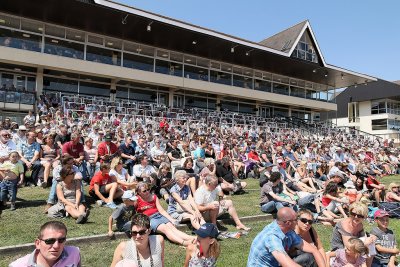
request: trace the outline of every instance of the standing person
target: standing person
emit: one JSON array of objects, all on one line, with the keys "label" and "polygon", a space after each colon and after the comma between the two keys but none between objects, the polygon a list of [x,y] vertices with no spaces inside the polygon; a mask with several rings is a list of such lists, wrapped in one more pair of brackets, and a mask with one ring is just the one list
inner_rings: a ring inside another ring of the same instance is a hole
[{"label": "standing person", "polygon": [[191,244],[187,247],[185,260],[184,267],[215,267],[217,259],[220,254],[220,246],[217,239],[219,232],[216,226],[210,223],[206,223],[201,226],[195,233],[197,236],[197,241],[195,244]]},{"label": "standing person", "polygon": [[378,225],[371,230],[371,234],[376,236],[377,240],[375,245],[377,253],[374,257],[372,264],[372,267],[395,267],[395,262],[396,256],[400,251],[397,247],[397,243],[395,234],[392,230],[388,229],[389,221],[389,213],[384,210],[377,210],[374,214],[375,222]]},{"label": "standing person", "polygon": [[148,216],[138,213],[133,216],[131,224],[130,239],[131,240],[122,242],[116,247],[111,265],[111,267],[120,266],[141,266],[164,267],[164,238],[160,235],[150,235],[151,232],[150,227],[150,220]]},{"label": "standing person", "polygon": [[307,242],[302,240],[294,231],[297,220],[297,215],[295,211],[288,207],[284,207],[278,211],[276,220],[264,228],[253,240],[248,258],[247,267],[276,267],[280,266],[285,267],[302,267],[292,260],[287,253],[292,248],[296,248],[307,253],[311,253],[314,257],[315,263],[311,261],[302,266],[312,266],[316,263],[320,267],[324,267],[325,265],[324,259],[318,249]]},{"label": "standing person", "polygon": [[35,245],[36,249],[31,253],[13,262],[8,266],[12,267],[33,266],[51,266],[55,267],[74,266],[78,267],[81,266],[81,258],[79,248],[72,246],[64,246],[67,238],[67,228],[62,222],[56,221],[49,221],[42,225],[37,239],[35,241]]}]

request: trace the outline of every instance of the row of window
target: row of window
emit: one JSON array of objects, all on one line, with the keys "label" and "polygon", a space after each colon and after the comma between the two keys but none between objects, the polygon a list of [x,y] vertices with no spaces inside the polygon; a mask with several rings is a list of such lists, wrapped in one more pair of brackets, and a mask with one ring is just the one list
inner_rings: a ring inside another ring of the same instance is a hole
[{"label": "row of window", "polygon": [[[168,60],[160,59],[144,55],[140,55],[141,49],[137,49],[138,55],[104,47],[99,47],[74,41],[66,40],[13,30],[0,28],[0,45],[61,56],[119,66],[146,71],[187,78],[250,89],[316,100],[325,101],[332,101],[332,97],[325,91],[321,91],[309,90],[301,87],[284,84],[282,79],[274,79],[273,82],[261,79],[254,78],[246,75],[253,75],[252,72],[241,72],[245,75],[238,75],[239,71],[233,71],[232,67],[225,70],[230,72],[215,70],[205,67],[205,64],[198,64],[195,58],[183,58],[184,63],[175,62]],[[196,61],[197,66],[191,65]],[[167,58],[172,58],[168,53]]]},{"label": "row of window", "polygon": [[378,101],[372,101],[371,104],[371,114],[384,114],[386,113],[400,115],[400,102],[389,101],[385,100],[382,100]]}]

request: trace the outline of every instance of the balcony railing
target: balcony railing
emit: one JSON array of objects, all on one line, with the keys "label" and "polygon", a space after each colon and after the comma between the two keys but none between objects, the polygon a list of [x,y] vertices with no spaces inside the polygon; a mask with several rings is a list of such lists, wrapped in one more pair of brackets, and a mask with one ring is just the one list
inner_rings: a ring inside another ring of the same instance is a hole
[{"label": "balcony railing", "polygon": [[21,105],[34,105],[36,100],[36,96],[34,92],[29,92],[22,90],[12,90],[12,88],[6,88],[2,87],[4,88],[0,88],[0,107],[2,108],[6,108],[7,104],[17,104],[19,108],[17,109],[21,109]]}]

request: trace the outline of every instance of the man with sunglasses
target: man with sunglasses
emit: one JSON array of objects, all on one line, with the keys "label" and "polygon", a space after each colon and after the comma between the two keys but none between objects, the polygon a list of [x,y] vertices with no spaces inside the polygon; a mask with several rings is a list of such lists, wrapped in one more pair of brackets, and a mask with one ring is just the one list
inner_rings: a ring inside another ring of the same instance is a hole
[{"label": "man with sunglasses", "polygon": [[297,249],[313,255],[316,263],[310,262],[310,266],[325,266],[325,262],[321,254],[316,247],[301,239],[301,237],[294,232],[297,221],[297,215],[295,211],[288,207],[284,207],[279,210],[277,214],[277,219],[273,222],[265,227],[255,238],[251,246],[248,258],[247,267],[273,267],[277,266],[288,267],[299,267],[302,266],[293,261],[287,254],[291,248],[297,248]]},{"label": "man with sunglasses", "polygon": [[36,249],[31,253],[13,262],[8,266],[12,267],[41,266],[62,267],[66,266],[73,267],[81,267],[81,258],[79,248],[72,246],[65,246],[65,244],[67,233],[67,228],[62,222],[56,221],[50,221],[41,226],[39,235],[35,242]]},{"label": "man with sunglasses", "polygon": [[8,160],[9,157],[9,153],[16,150],[16,146],[14,142],[11,139],[11,135],[8,130],[4,130],[4,129],[0,131],[0,163],[5,162],[3,161]]}]

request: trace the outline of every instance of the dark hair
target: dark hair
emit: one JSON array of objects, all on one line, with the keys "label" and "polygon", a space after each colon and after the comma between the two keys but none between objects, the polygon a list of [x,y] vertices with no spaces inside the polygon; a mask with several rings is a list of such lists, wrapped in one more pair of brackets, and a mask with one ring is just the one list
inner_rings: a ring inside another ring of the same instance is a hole
[{"label": "dark hair", "polygon": [[338,189],[338,184],[333,181],[332,181],[328,183],[323,193],[323,195],[330,194],[336,194]]},{"label": "dark hair", "polygon": [[279,172],[272,172],[269,180],[273,183],[279,180],[280,178],[281,180],[281,173]]},{"label": "dark hair", "polygon": [[66,236],[67,234],[67,229],[64,223],[63,223],[59,221],[51,221],[47,222],[40,227],[38,238],[40,239],[43,238],[43,233],[46,229],[50,229],[58,231],[64,231]]},{"label": "dark hair", "polygon": [[70,174],[72,170],[71,168],[67,166],[63,166],[60,172],[60,176],[63,181],[68,175],[69,174]]},{"label": "dark hair", "polygon": [[69,161],[74,159],[71,155],[67,154],[66,153],[63,157],[62,155],[61,163],[62,165],[66,165]]},{"label": "dark hair", "polygon": [[141,227],[145,227],[147,229],[151,228],[150,227],[150,220],[148,216],[144,214],[140,213],[135,213],[137,214],[133,215],[131,222],[131,227],[136,226]]},{"label": "dark hair", "polygon": [[188,158],[184,161],[183,166],[183,167],[187,167],[186,166],[190,161],[193,165],[193,161],[192,158]]},{"label": "dark hair", "polygon": [[100,166],[100,170],[103,170],[110,169],[110,164],[108,163],[102,163]]}]

